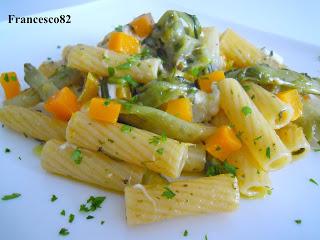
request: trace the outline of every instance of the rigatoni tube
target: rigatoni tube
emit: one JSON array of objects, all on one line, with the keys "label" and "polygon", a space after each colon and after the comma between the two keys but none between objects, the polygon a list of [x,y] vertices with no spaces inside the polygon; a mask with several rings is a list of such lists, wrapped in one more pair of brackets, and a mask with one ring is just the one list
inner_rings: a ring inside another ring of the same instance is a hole
[{"label": "rigatoni tube", "polygon": [[235,127],[238,136],[247,146],[259,166],[266,171],[279,169],[283,167],[291,161],[291,154],[274,130],[263,116],[242,87],[238,81],[229,78],[221,81],[218,84],[220,89],[221,99],[220,104],[228,118]]},{"label": "rigatoni tube", "polygon": [[68,123],[66,137],[69,142],[88,149],[101,151],[112,157],[141,166],[144,166],[156,172],[175,178],[180,176],[185,160],[185,156],[187,153],[187,144],[162,136],[126,125],[118,123],[114,124],[104,124],[90,119],[86,113],[80,112],[76,112]]},{"label": "rigatoni tube", "polygon": [[11,105],[0,108],[0,122],[17,132],[21,133],[33,138],[46,141],[51,139],[55,139],[64,140],[65,138],[66,127],[66,123],[52,118],[43,113],[37,111],[22,107]]},{"label": "rigatoni tube", "polygon": [[105,155],[101,153],[94,152],[89,150],[83,149],[69,143],[56,140],[49,140],[44,146],[41,155],[41,165],[46,171],[75,179],[87,183],[96,185],[103,188],[122,192],[126,186],[128,186],[141,183],[145,170],[137,166],[113,160]]},{"label": "rigatoni tube", "polygon": [[286,126],[276,131],[278,135],[282,141],[291,152],[294,161],[295,160],[296,160],[304,155],[309,152],[311,148],[304,134],[302,127],[298,127],[295,123],[291,123]]},{"label": "rigatoni tube", "polygon": [[238,179],[239,187],[241,195],[248,198],[261,198],[265,196],[269,192],[271,188],[271,183],[269,179],[268,173],[262,170],[256,163],[256,161],[252,155],[249,151],[247,146],[243,145],[241,149],[235,152],[228,157],[226,161],[231,164],[237,168],[236,175]]},{"label": "rigatoni tube", "polygon": [[130,55],[118,53],[101,48],[84,45],[79,44],[68,48],[65,54],[66,56],[68,66],[75,68],[81,71],[87,72],[91,72],[101,76],[109,76],[108,68],[110,67],[114,68],[115,72],[114,71],[115,76],[119,76],[130,75],[137,81],[142,83],[146,83],[157,78],[158,72],[161,65],[160,59],[155,58],[151,58],[143,60],[139,60],[134,63],[132,63],[126,67],[120,67],[120,65],[124,64],[129,60]]},{"label": "rigatoni tube", "polygon": [[125,188],[125,199],[127,223],[131,225],[145,224],[179,216],[192,215],[215,212],[231,211],[237,209],[239,202],[239,192],[237,180],[236,178],[229,175],[219,175],[212,177],[206,177],[195,179],[175,182],[168,184],[146,185],[144,186],[140,184]]},{"label": "rigatoni tube", "polygon": [[289,123],[290,123],[294,113],[293,108],[288,104],[282,101],[272,93],[266,90],[260,86],[254,83],[248,82],[244,82],[242,85],[252,100],[264,117],[274,129],[278,129],[283,127]]}]

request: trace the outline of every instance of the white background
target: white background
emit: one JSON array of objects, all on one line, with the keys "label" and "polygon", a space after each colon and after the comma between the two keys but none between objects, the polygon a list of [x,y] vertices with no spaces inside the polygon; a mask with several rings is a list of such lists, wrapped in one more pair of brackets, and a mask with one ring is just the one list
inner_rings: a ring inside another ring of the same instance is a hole
[{"label": "white background", "polygon": [[[274,33],[317,45],[320,46],[320,33],[319,29],[320,19],[320,0],[270,0],[264,1],[250,0],[177,0],[175,1],[162,1],[170,7],[170,2],[183,2],[183,5],[187,8],[203,11],[207,15],[227,20],[255,28],[264,31]],[[0,0],[0,21],[7,21],[9,14],[14,14],[18,16],[30,15],[44,11],[71,6],[95,1],[91,0],[62,0],[48,1],[30,0],[26,1],[16,0]],[[130,4],[134,4],[135,0],[129,0],[126,7],[130,7]],[[111,2],[111,0],[105,1]]]}]

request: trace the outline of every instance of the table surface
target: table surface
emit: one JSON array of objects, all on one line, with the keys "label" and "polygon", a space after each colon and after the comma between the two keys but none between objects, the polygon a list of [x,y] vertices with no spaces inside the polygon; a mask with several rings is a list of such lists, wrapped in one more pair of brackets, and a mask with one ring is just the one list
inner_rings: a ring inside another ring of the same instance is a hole
[{"label": "table surface", "polygon": [[[299,0],[271,0],[267,1],[245,0],[240,0],[236,1],[230,0],[219,1],[215,0],[204,0],[200,1],[188,0],[184,0],[184,5],[191,9],[200,10],[207,15],[242,24],[260,30],[281,35],[312,44],[320,46],[320,31],[315,30],[320,22],[320,16],[319,12],[320,6],[320,1],[316,0],[303,1]],[[14,0],[1,1],[0,16],[0,21],[8,21],[8,14],[14,14],[17,16],[24,16],[54,9],[63,8],[83,4],[89,4],[95,0],[64,0],[46,1],[30,0],[26,1]],[[169,9],[173,1],[166,0]],[[134,5],[134,0],[129,2]],[[106,1],[113,1],[111,0],[103,0]]]}]

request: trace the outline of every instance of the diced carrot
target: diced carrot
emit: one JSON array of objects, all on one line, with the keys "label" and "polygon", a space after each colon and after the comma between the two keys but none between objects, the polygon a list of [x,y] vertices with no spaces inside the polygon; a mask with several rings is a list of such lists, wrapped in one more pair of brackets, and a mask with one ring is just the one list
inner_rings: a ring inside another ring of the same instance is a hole
[{"label": "diced carrot", "polygon": [[77,97],[72,91],[72,90],[67,87],[64,87],[58,92],[47,100],[47,101],[44,105],[44,107],[47,111],[51,113],[57,118],[64,121],[68,121],[71,117],[73,113],[79,110],[79,105],[77,101]]},{"label": "diced carrot", "polygon": [[99,86],[99,81],[98,77],[94,74],[89,72],[87,75],[87,76],[84,88],[82,91],[81,95],[79,96],[78,101],[82,104],[86,103],[88,101],[94,97],[96,97],[98,96]]},{"label": "diced carrot", "polygon": [[299,94],[297,90],[295,89],[291,89],[293,90],[284,91],[277,94],[277,97],[284,102],[285,102],[291,105],[294,110],[294,113],[292,118],[291,121],[293,121],[297,119],[302,115],[303,105]]},{"label": "diced carrot", "polygon": [[1,74],[0,78],[0,82],[3,88],[5,93],[6,99],[10,99],[16,96],[20,93],[20,85],[17,76],[15,72],[5,72]]},{"label": "diced carrot", "polygon": [[116,90],[116,97],[120,99],[129,99],[131,98],[131,94],[130,87],[127,86],[117,85]]},{"label": "diced carrot", "polygon": [[241,142],[230,127],[226,125],[222,125],[224,126],[219,127],[214,134],[208,137],[205,142],[206,142],[205,146],[207,151],[213,156],[221,160],[223,160],[227,158],[231,153],[240,149],[242,145]]},{"label": "diced carrot", "polygon": [[179,99],[172,100],[167,103],[166,112],[167,112],[177,117],[190,122],[192,121],[192,104],[188,98],[177,98]]},{"label": "diced carrot", "polygon": [[207,93],[211,93],[212,89],[211,88],[213,82],[217,82],[221,80],[225,79],[225,76],[223,71],[215,71],[205,76],[200,78],[198,81],[199,86],[201,90],[207,92]]},{"label": "diced carrot", "polygon": [[150,13],[148,14],[144,14],[134,19],[130,24],[137,35],[142,38],[149,36],[152,31],[154,22],[153,21],[151,14]]},{"label": "diced carrot", "polygon": [[90,118],[99,121],[106,123],[116,123],[118,119],[120,112],[121,108],[121,104],[115,102],[104,98],[93,98],[90,103],[89,110],[89,114]]},{"label": "diced carrot", "polygon": [[113,51],[121,53],[132,54],[137,54],[140,50],[140,44],[138,39],[132,36],[122,32],[112,32],[108,42],[108,48]]}]

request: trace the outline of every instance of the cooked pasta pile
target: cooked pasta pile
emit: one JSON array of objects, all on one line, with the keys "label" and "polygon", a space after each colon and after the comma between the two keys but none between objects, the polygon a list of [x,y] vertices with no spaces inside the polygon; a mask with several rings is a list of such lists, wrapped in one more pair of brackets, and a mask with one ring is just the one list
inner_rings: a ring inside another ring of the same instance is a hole
[{"label": "cooked pasta pile", "polygon": [[25,81],[30,87],[22,91],[15,72],[2,73],[0,79],[6,98],[0,110],[0,121],[6,126],[20,133],[45,142],[41,154],[41,165],[46,171],[106,189],[124,193],[127,223],[131,225],[144,224],[178,216],[234,210],[238,208],[240,195],[246,198],[263,198],[272,188],[268,173],[282,168],[320,145],[320,80],[288,69],[279,55],[266,49],[259,49],[231,29],[225,30],[221,35],[215,27],[201,27],[196,16],[176,11],[166,11],[156,24],[150,14],[143,14],[128,24],[119,26],[95,46],[80,44],[64,47],[60,61],[45,61],[37,68],[29,63],[24,64]]}]

